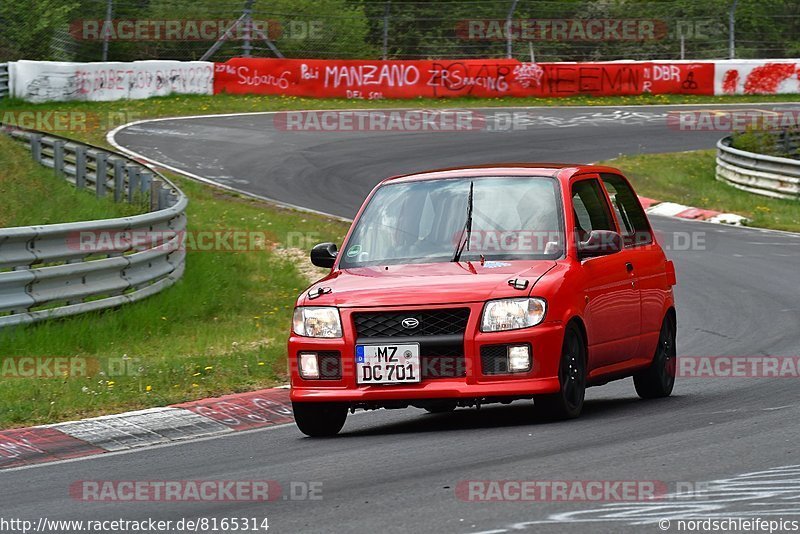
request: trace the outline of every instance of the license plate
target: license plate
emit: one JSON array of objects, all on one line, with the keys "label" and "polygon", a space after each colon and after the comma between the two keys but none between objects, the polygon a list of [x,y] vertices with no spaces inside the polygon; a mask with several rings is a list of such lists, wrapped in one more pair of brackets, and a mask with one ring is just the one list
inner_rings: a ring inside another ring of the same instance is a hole
[{"label": "license plate", "polygon": [[419,344],[404,344],[400,345],[356,345],[356,361],[357,383],[362,384],[381,384],[414,383],[420,382],[420,351]]}]

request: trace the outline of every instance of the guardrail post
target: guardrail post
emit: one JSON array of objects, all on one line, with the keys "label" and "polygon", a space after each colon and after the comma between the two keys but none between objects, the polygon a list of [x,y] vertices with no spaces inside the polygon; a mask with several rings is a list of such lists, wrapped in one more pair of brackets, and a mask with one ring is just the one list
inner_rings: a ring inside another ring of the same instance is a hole
[{"label": "guardrail post", "polygon": [[114,159],[114,198],[115,202],[120,202],[123,198],[125,183],[125,162],[120,159]]},{"label": "guardrail post", "polygon": [[169,192],[165,187],[161,187],[158,192],[158,210],[164,209],[168,207],[169,199]]},{"label": "guardrail post", "polygon": [[34,161],[41,164],[42,160],[42,144],[41,142],[42,138],[42,134],[32,134],[29,138],[32,154]]},{"label": "guardrail post", "polygon": [[53,143],[54,165],[53,167],[56,174],[60,176],[64,174],[64,149],[65,141],[61,140],[55,140]]},{"label": "guardrail post", "polygon": [[792,140],[787,129],[783,129],[779,135],[779,138],[782,143],[782,147],[785,154],[789,157],[793,152],[793,147]]},{"label": "guardrail post", "polygon": [[8,63],[0,63],[0,98],[7,97],[10,95],[10,78],[8,66]]},{"label": "guardrail post", "polygon": [[140,174],[141,180],[140,189],[144,198],[142,199],[149,204],[151,184],[153,180],[153,175],[148,171],[142,171]]},{"label": "guardrail post", "polygon": [[94,157],[96,169],[95,174],[95,186],[96,198],[104,197],[106,193],[107,167],[108,154],[104,152],[96,152]]},{"label": "guardrail post", "polygon": [[134,196],[137,190],[139,190],[140,184],[140,170],[137,166],[133,165],[127,166],[128,176],[128,180],[127,199],[128,203],[132,203],[134,200]]},{"label": "guardrail post", "polygon": [[155,211],[159,209],[158,203],[159,201],[159,191],[162,186],[162,182],[157,179],[153,179],[150,184],[149,199],[149,211]]},{"label": "guardrail post", "polygon": [[86,182],[86,173],[87,167],[86,162],[87,158],[86,149],[84,146],[79,145],[75,147],[75,181],[77,189],[81,189],[85,188]]}]

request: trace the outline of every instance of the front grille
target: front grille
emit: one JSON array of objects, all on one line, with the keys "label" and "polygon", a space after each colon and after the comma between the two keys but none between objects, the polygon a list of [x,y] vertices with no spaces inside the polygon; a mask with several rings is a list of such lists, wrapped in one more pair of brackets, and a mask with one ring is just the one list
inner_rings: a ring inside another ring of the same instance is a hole
[{"label": "front grille", "polygon": [[317,353],[318,355],[318,362],[320,375],[320,379],[329,380],[336,380],[341,379],[342,375],[341,370],[341,359],[339,351],[322,351]]},{"label": "front grille", "polygon": [[[466,376],[466,364],[464,356],[464,336],[470,312],[469,308],[380,312],[358,312],[353,314],[353,320],[357,335],[357,343],[420,343],[421,379],[453,378]],[[419,322],[417,328],[405,328],[401,323],[406,319],[414,319]]]},{"label": "front grille", "polygon": [[[354,313],[353,318],[358,338],[409,337],[447,335],[461,335],[465,332],[469,316],[469,308],[461,308],[457,309],[449,309],[395,312],[372,312]],[[416,319],[419,325],[415,328],[405,328],[401,323],[406,319]]]},{"label": "front grille", "polygon": [[500,345],[485,345],[480,348],[481,360],[482,374],[487,375],[504,374],[508,374],[508,356],[507,358],[508,345],[502,344]]}]

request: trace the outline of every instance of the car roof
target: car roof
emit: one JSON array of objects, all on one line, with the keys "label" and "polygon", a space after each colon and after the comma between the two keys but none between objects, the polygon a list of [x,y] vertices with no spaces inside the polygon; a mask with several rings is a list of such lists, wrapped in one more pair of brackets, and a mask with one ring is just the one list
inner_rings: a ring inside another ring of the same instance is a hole
[{"label": "car roof", "polygon": [[463,178],[488,176],[551,177],[562,180],[568,180],[574,175],[588,173],[609,173],[621,174],[620,170],[610,167],[597,165],[570,163],[534,162],[516,162],[514,163],[497,163],[444,168],[393,176],[384,180],[382,183],[393,182],[403,182],[421,180],[432,180],[464,177]]}]

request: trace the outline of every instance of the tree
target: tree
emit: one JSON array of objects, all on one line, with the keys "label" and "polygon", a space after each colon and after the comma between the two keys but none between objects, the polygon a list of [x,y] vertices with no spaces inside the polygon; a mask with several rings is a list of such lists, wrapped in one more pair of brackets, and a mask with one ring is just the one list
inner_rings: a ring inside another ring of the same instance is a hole
[{"label": "tree", "polygon": [[51,59],[58,39],[66,36],[66,29],[71,16],[79,6],[78,2],[59,0],[5,0],[0,3],[0,52],[0,61],[23,59]]}]

